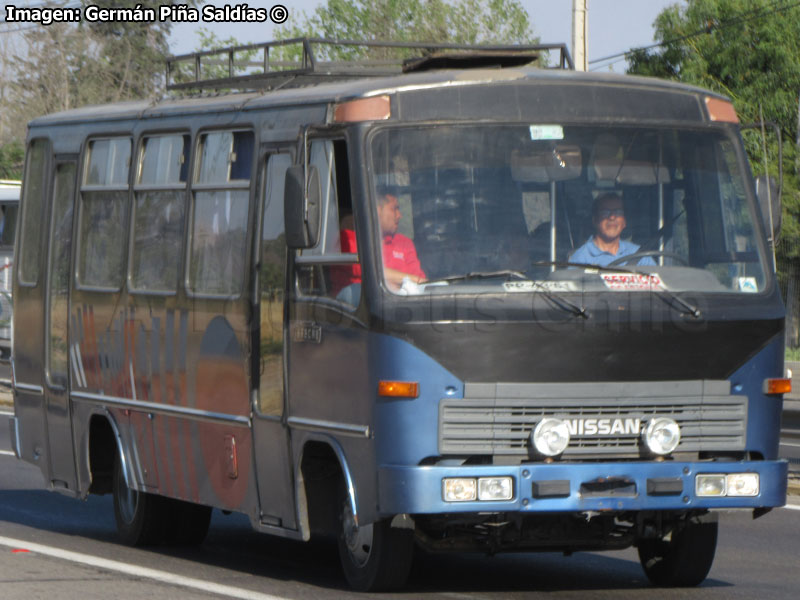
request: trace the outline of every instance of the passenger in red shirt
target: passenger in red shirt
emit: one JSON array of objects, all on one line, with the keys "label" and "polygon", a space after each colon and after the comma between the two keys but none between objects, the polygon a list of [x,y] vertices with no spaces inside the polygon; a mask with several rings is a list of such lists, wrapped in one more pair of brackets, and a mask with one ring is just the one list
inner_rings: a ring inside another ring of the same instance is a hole
[{"label": "passenger in red shirt", "polygon": [[[398,199],[391,194],[379,195],[377,209],[383,240],[383,254],[384,276],[390,288],[395,291],[402,286],[403,279],[407,278],[415,283],[420,283],[426,281],[426,276],[420,264],[413,241],[397,231],[402,215],[398,206]],[[359,264],[337,270],[332,285],[337,292],[348,285],[361,282],[361,268]],[[343,227],[340,233],[341,253],[356,253],[357,249],[355,231]]]}]

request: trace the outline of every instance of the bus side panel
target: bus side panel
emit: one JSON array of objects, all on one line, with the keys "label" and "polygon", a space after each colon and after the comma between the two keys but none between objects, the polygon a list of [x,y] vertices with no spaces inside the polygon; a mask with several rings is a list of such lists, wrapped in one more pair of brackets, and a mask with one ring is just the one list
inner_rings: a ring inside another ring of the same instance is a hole
[{"label": "bus side panel", "polygon": [[[240,307],[232,304],[210,306],[208,301],[197,300],[190,305],[198,310],[165,308],[161,310],[135,304],[115,312],[106,295],[83,294],[81,301],[88,301],[92,295],[98,303],[84,305],[84,310],[92,315],[85,328],[78,328],[74,344],[82,348],[80,355],[85,374],[84,379],[76,382],[78,402],[89,393],[96,407],[103,407],[102,395],[127,406],[118,420],[119,433],[124,439],[123,447],[134,478],[131,484],[138,489],[226,509],[248,512],[257,505],[252,462],[252,438],[249,423],[249,382],[247,373],[246,328]],[[74,431],[82,464],[82,489],[86,487],[86,458],[88,454],[88,420],[95,411],[83,409],[75,412]],[[229,312],[226,316],[204,307]]]},{"label": "bus side panel", "polygon": [[748,409],[746,447],[751,452],[757,452],[766,460],[777,460],[780,441],[780,429],[783,401],[783,396],[768,396],[764,394],[764,379],[783,377],[784,367],[784,337],[782,332],[729,377],[734,393],[744,393],[748,398]]},{"label": "bus side panel", "polygon": [[243,300],[230,301],[193,299],[190,303],[192,309],[188,314],[188,336],[184,353],[186,357],[186,381],[179,382],[182,406],[219,415],[225,420],[184,422],[185,440],[190,440],[195,467],[200,502],[232,510],[252,513],[258,504],[253,461],[250,394],[251,385],[249,373],[249,331],[247,302]]},{"label": "bus side panel", "polygon": [[[39,223],[42,240],[23,240],[23,233],[30,230],[25,224],[25,214],[19,227],[20,235],[16,245],[16,265],[21,264],[20,249],[23,244],[26,256],[32,256],[25,263],[39,271],[35,285],[21,285],[19,268],[14,270],[14,296],[16,308],[13,314],[13,328],[15,332],[12,369],[13,373],[16,429],[19,445],[17,451],[22,459],[39,467],[46,481],[49,481],[49,451],[45,418],[44,377],[44,293],[46,277],[46,262],[47,248],[44,236],[47,229],[44,222]],[[30,194],[28,187],[38,190],[37,196],[40,203],[40,214],[33,219],[42,221],[47,209],[49,170],[51,162],[49,140],[40,160],[35,162],[29,150],[26,167],[26,181],[22,194]]]}]

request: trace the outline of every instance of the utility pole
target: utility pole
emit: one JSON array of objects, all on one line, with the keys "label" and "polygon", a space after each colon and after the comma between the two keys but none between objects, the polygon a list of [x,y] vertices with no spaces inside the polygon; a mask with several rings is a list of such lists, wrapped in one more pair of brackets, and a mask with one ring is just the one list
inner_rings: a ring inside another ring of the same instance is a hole
[{"label": "utility pole", "polygon": [[573,57],[576,71],[588,71],[587,45],[588,35],[588,0],[573,0],[573,30],[572,35]]}]

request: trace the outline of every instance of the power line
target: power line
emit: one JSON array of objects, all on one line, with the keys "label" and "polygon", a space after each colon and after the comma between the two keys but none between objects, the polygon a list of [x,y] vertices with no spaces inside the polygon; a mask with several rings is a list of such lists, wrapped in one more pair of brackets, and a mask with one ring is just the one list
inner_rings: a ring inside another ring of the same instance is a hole
[{"label": "power line", "polygon": [[648,50],[680,42],[693,37],[704,34],[708,34],[715,30],[720,30],[736,24],[792,9],[800,6],[800,1],[786,5],[780,6],[782,0],[778,0],[771,5],[745,13],[731,19],[714,24],[709,24],[704,28],[691,33],[668,40],[642,47],[632,48],[627,51],[588,61],[590,65],[612,59],[617,59],[602,66],[608,66],[626,58],[635,52]]}]

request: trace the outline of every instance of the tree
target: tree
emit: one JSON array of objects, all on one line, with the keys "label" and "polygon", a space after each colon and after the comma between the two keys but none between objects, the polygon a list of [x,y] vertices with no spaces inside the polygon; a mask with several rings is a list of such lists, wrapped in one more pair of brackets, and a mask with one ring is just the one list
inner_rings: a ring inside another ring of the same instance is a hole
[{"label": "tree", "polygon": [[[283,26],[275,30],[278,38],[315,37],[344,40],[456,43],[467,44],[529,44],[535,41],[529,17],[519,0],[327,0],[326,4],[318,6],[312,14],[293,17]],[[349,60],[366,57],[380,59],[385,52],[351,48],[330,50],[324,58],[343,60]]]},{"label": "tree", "polygon": [[[800,7],[797,2],[788,0],[685,0],[683,4],[670,6],[660,13],[655,22],[655,39],[663,44],[657,49],[635,51],[630,58],[630,73],[673,79],[707,88],[730,97],[742,122],[756,122],[762,118],[779,124],[784,142],[784,238],[796,239],[799,235],[800,195],[796,170],[797,150],[791,141],[795,139],[797,129],[798,99],[800,92]],[[747,150],[755,173],[763,172],[761,141],[755,136],[745,136]],[[800,244],[787,244],[778,249],[785,257],[800,257]],[[770,170],[773,175],[777,172],[777,161],[772,158]],[[776,158],[775,142],[770,143],[770,155]]]},{"label": "tree", "polygon": [[[168,38],[172,23],[168,22],[127,22],[121,21],[92,23],[85,20],[79,23],[65,23],[28,28],[18,35],[22,43],[11,56],[6,55],[4,70],[8,72],[11,83],[6,85],[2,99],[2,112],[9,117],[0,133],[0,147],[25,138],[25,128],[28,121],[37,116],[90,104],[98,104],[133,99],[143,99],[163,92],[164,61],[169,51]],[[166,2],[151,0],[82,0],[82,5],[94,4],[103,8],[157,8]],[[186,4],[186,0],[170,0],[175,4]]]},{"label": "tree", "polygon": [[[800,5],[794,0],[687,0],[681,5],[674,5],[664,10],[655,21],[656,39],[663,44],[658,50],[633,52],[629,72],[677,80],[702,86],[729,96],[743,122],[769,121],[777,123],[782,132],[784,156],[783,226],[777,252],[778,275],[787,305],[787,344],[794,346],[800,341],[800,310],[798,299],[800,280],[800,156],[794,142],[798,129],[798,98],[800,94]],[[745,132],[744,139],[754,173],[763,173],[761,138],[756,134]],[[778,169],[776,143],[768,144],[770,156],[769,174],[775,175]]]}]

